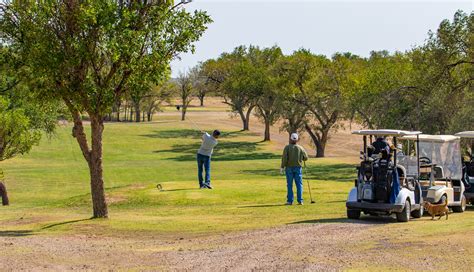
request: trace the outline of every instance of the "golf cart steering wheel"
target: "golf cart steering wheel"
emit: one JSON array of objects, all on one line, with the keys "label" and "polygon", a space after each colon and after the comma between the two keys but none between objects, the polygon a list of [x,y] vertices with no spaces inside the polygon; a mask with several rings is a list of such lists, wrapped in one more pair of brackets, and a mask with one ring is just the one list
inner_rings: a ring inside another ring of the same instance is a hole
[{"label": "golf cart steering wheel", "polygon": [[431,164],[432,162],[430,158],[426,157],[420,157],[419,161],[421,162],[419,163],[427,164]]}]

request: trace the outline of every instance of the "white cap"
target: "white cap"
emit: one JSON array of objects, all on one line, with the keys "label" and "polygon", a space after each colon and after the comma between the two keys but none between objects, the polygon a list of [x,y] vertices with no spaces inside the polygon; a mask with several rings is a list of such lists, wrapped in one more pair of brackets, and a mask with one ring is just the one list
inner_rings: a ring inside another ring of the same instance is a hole
[{"label": "white cap", "polygon": [[299,137],[297,133],[292,133],[290,137],[290,139],[294,141],[298,141]]}]

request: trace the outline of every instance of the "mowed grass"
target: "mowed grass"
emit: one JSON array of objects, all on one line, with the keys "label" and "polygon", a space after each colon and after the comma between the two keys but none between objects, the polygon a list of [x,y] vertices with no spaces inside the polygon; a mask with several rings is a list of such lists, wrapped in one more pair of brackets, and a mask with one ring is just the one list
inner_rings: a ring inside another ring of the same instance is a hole
[{"label": "mowed grass", "polygon": [[[217,127],[223,130],[223,136],[215,151],[212,164],[212,182],[215,190],[198,190],[195,155],[200,143],[200,133],[193,130],[191,123],[178,121],[178,116],[165,116],[152,123],[107,123],[104,138],[104,175],[109,208],[110,220],[87,220],[92,213],[88,169],[76,142],[71,136],[71,126],[59,127],[52,137],[43,139],[40,145],[29,154],[1,163],[6,173],[11,206],[0,208],[0,231],[23,231],[39,233],[48,233],[61,231],[86,232],[92,229],[97,233],[107,233],[137,231],[164,234],[195,234],[260,228],[319,219],[344,218],[346,194],[353,183],[354,166],[334,159],[311,159],[308,165],[308,175],[314,196],[318,204],[310,205],[306,180],[304,184],[306,206],[282,206],[286,199],[285,177],[279,174],[280,154],[274,151],[276,143],[261,143],[261,137],[252,133],[236,131],[218,124],[208,124],[209,131]],[[157,183],[162,186],[163,191],[157,190]]]}]

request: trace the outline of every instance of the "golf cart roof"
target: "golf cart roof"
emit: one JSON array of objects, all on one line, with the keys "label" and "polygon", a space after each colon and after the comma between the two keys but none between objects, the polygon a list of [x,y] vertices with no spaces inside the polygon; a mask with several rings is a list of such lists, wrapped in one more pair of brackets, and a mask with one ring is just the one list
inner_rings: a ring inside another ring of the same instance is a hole
[{"label": "golf cart roof", "polygon": [[[442,142],[440,143],[455,141],[459,140],[460,138],[456,136],[450,135],[434,135],[422,134],[418,136],[420,140],[420,141],[425,142]],[[405,136],[401,139],[412,140],[416,140],[417,138],[418,137],[411,135],[407,135],[409,136]]]},{"label": "golf cart roof", "polygon": [[393,130],[391,129],[381,129],[379,130],[360,130],[352,131],[352,134],[363,135],[385,136],[393,136],[397,137],[409,135],[417,135],[422,133],[423,132],[415,131]]},{"label": "golf cart roof", "polygon": [[474,138],[474,131],[463,131],[465,132],[460,132],[455,134],[455,135],[460,137],[463,138]]}]

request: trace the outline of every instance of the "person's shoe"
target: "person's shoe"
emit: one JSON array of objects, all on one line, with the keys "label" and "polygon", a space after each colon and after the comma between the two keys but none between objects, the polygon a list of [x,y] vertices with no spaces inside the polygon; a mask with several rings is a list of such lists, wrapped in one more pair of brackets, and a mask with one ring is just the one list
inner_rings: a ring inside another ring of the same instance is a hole
[{"label": "person's shoe", "polygon": [[213,189],[213,187],[209,184],[205,184],[205,186],[204,184],[205,188],[209,189]]},{"label": "person's shoe", "polygon": [[204,185],[202,185],[201,184],[200,189],[206,189],[208,188]]},{"label": "person's shoe", "polygon": [[304,205],[303,202],[298,202],[297,206],[298,205]]},{"label": "person's shoe", "polygon": [[292,203],[290,202],[286,202],[285,205],[292,205]]}]

